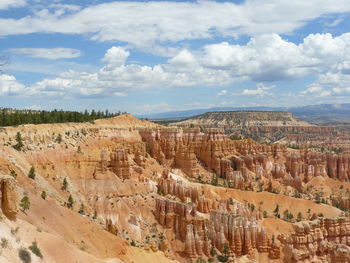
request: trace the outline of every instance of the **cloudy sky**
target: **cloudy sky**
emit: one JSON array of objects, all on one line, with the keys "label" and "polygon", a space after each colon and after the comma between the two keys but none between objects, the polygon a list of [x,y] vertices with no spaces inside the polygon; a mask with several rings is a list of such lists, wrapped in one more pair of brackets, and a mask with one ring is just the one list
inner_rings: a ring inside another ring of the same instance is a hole
[{"label": "cloudy sky", "polygon": [[291,106],[326,103],[350,103],[350,18],[350,0],[310,0],[182,1],[42,0],[0,0],[0,54],[9,59],[9,64],[1,68],[0,81],[0,107],[44,109],[62,108],[71,110],[98,109],[121,110],[137,114],[219,106]]}]

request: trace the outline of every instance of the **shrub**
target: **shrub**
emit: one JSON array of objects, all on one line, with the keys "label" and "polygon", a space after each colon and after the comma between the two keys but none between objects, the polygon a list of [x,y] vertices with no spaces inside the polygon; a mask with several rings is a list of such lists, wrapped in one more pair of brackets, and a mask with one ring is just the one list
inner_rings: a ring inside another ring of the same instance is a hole
[{"label": "shrub", "polygon": [[30,169],[29,174],[28,172],[28,177],[34,180],[36,175],[35,172],[35,168],[32,166]]},{"label": "shrub", "polygon": [[17,177],[17,173],[13,170],[10,170],[10,175],[15,178]]},{"label": "shrub", "polygon": [[84,207],[84,206],[82,203],[81,205],[78,212],[79,213],[83,215],[85,214]]},{"label": "shrub", "polygon": [[47,196],[47,195],[46,191],[42,191],[41,195],[42,199],[44,199],[45,200]]},{"label": "shrub", "polygon": [[74,200],[72,196],[70,195],[68,198],[67,203],[67,207],[71,209],[73,208]]},{"label": "shrub", "polygon": [[68,182],[66,178],[64,178],[62,185],[62,190],[67,190],[68,186]]},{"label": "shrub", "polygon": [[18,252],[19,257],[23,263],[31,263],[31,256],[28,250],[24,248],[22,248],[19,250],[19,254]]},{"label": "shrub", "polygon": [[14,236],[16,236],[19,230],[19,227],[16,227],[14,230],[12,227],[11,232],[11,234]]},{"label": "shrub", "polygon": [[220,255],[218,255],[217,258],[219,261],[220,262],[227,262],[228,261],[228,257]]},{"label": "shrub", "polygon": [[58,135],[56,138],[56,142],[60,144],[62,141],[62,136],[63,135],[59,134]]},{"label": "shrub", "polygon": [[263,217],[266,218],[268,217],[268,214],[266,210],[264,210],[263,213]]},{"label": "shrub", "polygon": [[35,241],[33,241],[31,246],[29,246],[29,248],[32,252],[34,254],[40,258],[43,258],[43,256],[38,246],[37,247],[37,242]]},{"label": "shrub", "polygon": [[77,152],[78,153],[82,153],[81,147],[79,146],[78,145]]},{"label": "shrub", "polygon": [[1,238],[1,247],[3,248],[7,248],[9,243],[8,239],[4,238]]}]

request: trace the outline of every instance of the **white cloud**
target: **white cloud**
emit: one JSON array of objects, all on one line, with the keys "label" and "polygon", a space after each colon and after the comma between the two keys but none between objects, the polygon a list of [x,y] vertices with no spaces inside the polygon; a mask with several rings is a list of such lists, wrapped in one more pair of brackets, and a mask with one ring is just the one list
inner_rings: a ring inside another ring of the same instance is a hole
[{"label": "white cloud", "polygon": [[265,86],[264,84],[260,83],[258,83],[256,87],[256,89],[245,89],[237,93],[237,95],[248,96],[264,96],[269,95],[269,96],[273,95],[272,93],[268,92],[270,90],[276,88],[276,86]]},{"label": "white cloud", "polygon": [[130,54],[130,52],[121,47],[111,47],[106,53],[103,59],[101,60],[108,63],[110,67],[117,67],[123,65],[126,61]]},{"label": "white cloud", "polygon": [[17,82],[16,78],[13,76],[5,74],[0,75],[0,96],[4,96],[15,95],[19,94],[24,93],[25,89],[25,86]]},{"label": "white cloud", "polygon": [[245,45],[231,45],[226,42],[218,44],[208,45],[204,47],[204,53],[202,58],[202,62],[204,66],[215,69],[220,69],[230,71],[233,76],[240,77],[248,76],[255,81],[272,81],[299,78],[308,74],[317,61],[311,57],[306,56],[303,52],[301,47],[283,39],[278,34],[265,34],[253,38]]},{"label": "white cloud", "polygon": [[[121,41],[136,47],[156,52],[158,46],[166,45],[184,40],[203,39],[212,38],[217,35],[234,37],[241,34],[256,35],[264,33],[290,33],[311,20],[326,14],[346,13],[350,11],[350,2],[346,0],[324,0],[302,1],[274,0],[248,0],[241,4],[226,2],[204,1],[190,2],[152,1],[147,2],[119,1],[89,6],[80,10],[76,7],[60,5],[55,5],[37,10],[33,14],[17,19],[0,19],[0,36],[10,35],[36,33],[55,33],[88,35],[93,40],[106,42],[111,41]],[[15,1],[5,0],[6,6]],[[298,10],[298,12],[291,12],[291,10]]]},{"label": "white cloud", "polygon": [[40,94],[55,96],[92,97],[105,96],[124,96],[131,90],[165,88],[181,88],[198,86],[207,87],[222,87],[223,89],[218,96],[227,94],[226,87],[236,82],[247,80],[259,82],[255,89],[244,89],[235,93],[236,95],[253,96],[261,96],[274,95],[271,91],[274,87],[267,83],[279,80],[301,79],[307,76],[318,76],[318,80],[299,95],[315,94],[315,96],[340,96],[340,94],[349,94],[348,89],[350,82],[350,32],[333,38],[330,34],[312,34],[305,38],[303,42],[298,45],[286,40],[275,34],[264,35],[252,37],[246,45],[231,45],[225,42],[217,44],[207,45],[196,52],[185,49],[168,59],[166,63],[150,66],[133,64],[127,61],[131,53],[123,47],[111,47],[106,53],[103,59],[106,63],[102,68],[89,72],[77,70],[71,70],[64,72],[53,78],[48,78],[38,82],[28,88],[28,95]]},{"label": "white cloud", "polygon": [[61,59],[76,58],[80,56],[81,56],[81,54],[80,50],[68,48],[14,48],[16,49],[11,49],[7,51],[14,53],[27,55],[31,57],[38,58],[43,58],[51,60]]},{"label": "white cloud", "polygon": [[228,91],[226,90],[222,90],[216,94],[218,95],[216,96],[221,96],[229,94],[228,93]]},{"label": "white cloud", "polygon": [[142,114],[152,112],[162,112],[169,111],[173,110],[169,104],[164,102],[160,102],[162,103],[151,104],[147,104],[141,105],[135,108],[135,111],[142,113]]},{"label": "white cloud", "polygon": [[0,10],[5,10],[10,8],[21,7],[25,5],[26,4],[26,0],[1,0],[0,3]]},{"label": "white cloud", "polygon": [[37,111],[42,110],[42,107],[39,105],[32,105],[28,107],[25,107],[30,110],[36,110]]}]

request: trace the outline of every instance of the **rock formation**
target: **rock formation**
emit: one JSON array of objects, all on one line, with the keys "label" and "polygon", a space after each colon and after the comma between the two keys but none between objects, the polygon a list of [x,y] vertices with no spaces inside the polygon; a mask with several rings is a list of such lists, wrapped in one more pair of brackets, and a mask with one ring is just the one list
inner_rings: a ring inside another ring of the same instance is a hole
[{"label": "rock formation", "polygon": [[284,246],[285,253],[287,262],[296,262],[313,259],[316,256],[329,262],[349,262],[350,256],[350,217],[343,217],[325,218],[321,217],[311,221],[303,221],[294,224],[294,233],[290,236],[279,236],[278,238]]},{"label": "rock formation", "polygon": [[111,153],[110,158],[110,162],[109,166],[110,166],[112,171],[118,176],[124,179],[126,179],[130,177],[130,164],[128,158],[128,156],[124,149],[118,149]]},{"label": "rock formation", "polygon": [[18,197],[16,180],[12,177],[11,176],[1,175],[0,178],[0,206],[3,213],[6,216],[10,219],[16,219],[16,218],[18,211]]}]

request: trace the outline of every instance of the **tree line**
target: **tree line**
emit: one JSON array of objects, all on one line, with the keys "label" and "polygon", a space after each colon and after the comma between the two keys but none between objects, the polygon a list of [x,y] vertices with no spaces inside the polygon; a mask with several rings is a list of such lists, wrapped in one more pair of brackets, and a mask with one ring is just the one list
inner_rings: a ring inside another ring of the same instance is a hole
[{"label": "tree line", "polygon": [[122,112],[112,113],[107,111],[96,111],[94,110],[90,111],[86,110],[83,112],[71,111],[55,110],[49,111],[21,110],[17,110],[8,108],[0,109],[0,126],[14,126],[24,124],[37,124],[54,123],[77,122],[90,122],[94,120],[99,119],[114,117],[126,113]]}]

